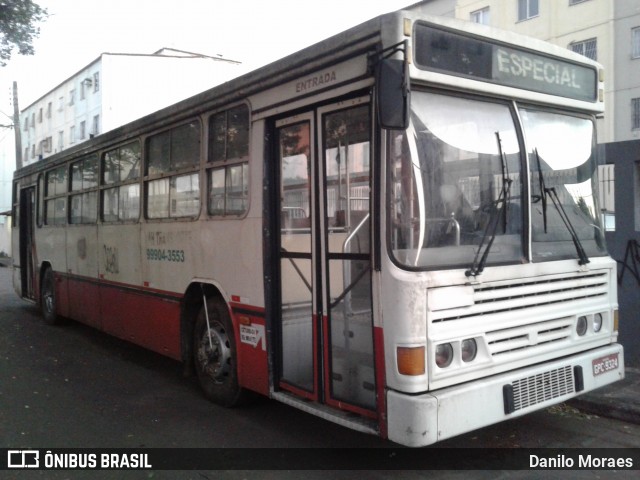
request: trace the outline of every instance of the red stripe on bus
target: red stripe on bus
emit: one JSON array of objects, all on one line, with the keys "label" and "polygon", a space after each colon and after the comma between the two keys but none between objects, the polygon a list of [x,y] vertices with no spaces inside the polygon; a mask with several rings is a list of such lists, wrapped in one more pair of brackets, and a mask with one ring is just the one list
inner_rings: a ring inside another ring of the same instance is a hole
[{"label": "red stripe on bus", "polygon": [[386,403],[385,387],[386,383],[385,366],[384,333],[383,328],[379,327],[374,327],[373,331],[374,339],[374,348],[375,370],[377,394],[377,404],[379,424],[379,433],[382,438],[387,438],[387,426]]},{"label": "red stripe on bus", "polygon": [[[265,309],[246,305],[232,305],[232,315],[237,348],[237,360],[238,380],[241,387],[269,396],[269,375],[268,370],[266,325],[264,313]],[[243,333],[243,329],[247,329],[247,333]]]},{"label": "red stripe on bus", "polygon": [[174,359],[181,360],[180,335],[180,306],[181,296],[174,293],[104,281],[88,277],[56,273],[56,301],[58,314],[65,316]]},{"label": "red stripe on bus", "polygon": [[[162,290],[58,272],[56,276],[57,309],[60,314],[151,350],[177,360],[181,361],[180,320],[180,308],[182,295]],[[269,383],[265,313],[264,307],[235,303],[230,305],[237,345],[238,380],[241,386],[265,395],[269,395]],[[259,328],[262,334],[260,340],[254,345],[242,339],[241,325]]]}]

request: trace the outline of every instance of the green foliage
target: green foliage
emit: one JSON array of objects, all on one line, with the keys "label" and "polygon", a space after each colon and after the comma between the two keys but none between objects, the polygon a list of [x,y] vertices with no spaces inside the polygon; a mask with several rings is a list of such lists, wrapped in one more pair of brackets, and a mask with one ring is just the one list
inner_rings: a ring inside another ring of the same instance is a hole
[{"label": "green foliage", "polygon": [[0,0],[0,66],[5,66],[10,59],[14,48],[18,50],[19,54],[26,55],[31,55],[35,52],[32,43],[35,38],[39,35],[40,29],[35,25],[48,17],[48,12],[31,0]]}]

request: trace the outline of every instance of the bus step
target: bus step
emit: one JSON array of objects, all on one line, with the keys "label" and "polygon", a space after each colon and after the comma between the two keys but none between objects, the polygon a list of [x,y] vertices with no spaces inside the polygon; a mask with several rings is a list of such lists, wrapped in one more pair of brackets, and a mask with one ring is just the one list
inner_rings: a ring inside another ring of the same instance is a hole
[{"label": "bus step", "polygon": [[281,391],[277,392],[271,392],[271,397],[276,400],[321,418],[357,431],[368,434],[379,435],[378,424],[377,420],[364,417],[348,412],[335,409],[331,407],[304,399],[287,392]]}]

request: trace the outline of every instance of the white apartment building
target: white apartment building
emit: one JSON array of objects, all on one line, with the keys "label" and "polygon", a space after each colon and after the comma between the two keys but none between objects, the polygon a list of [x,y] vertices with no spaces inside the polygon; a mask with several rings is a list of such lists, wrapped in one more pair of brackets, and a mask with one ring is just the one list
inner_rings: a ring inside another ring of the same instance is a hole
[{"label": "white apartment building", "polygon": [[241,72],[240,62],[219,57],[212,57],[166,48],[152,54],[132,54],[104,53],[21,111],[20,120],[22,151],[22,164],[26,165],[52,155],[89,138],[117,127],[238,76]]},{"label": "white apartment building", "polygon": [[605,72],[605,98],[606,114],[599,124],[599,144],[640,139],[640,2],[635,0],[456,0],[455,17],[486,24],[537,38],[573,50],[601,63]]}]

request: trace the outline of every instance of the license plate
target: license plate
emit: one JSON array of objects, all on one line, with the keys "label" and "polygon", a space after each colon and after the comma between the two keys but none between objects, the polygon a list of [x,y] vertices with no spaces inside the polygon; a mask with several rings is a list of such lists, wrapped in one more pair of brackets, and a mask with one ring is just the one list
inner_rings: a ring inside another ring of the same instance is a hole
[{"label": "license plate", "polygon": [[593,375],[596,376],[609,372],[609,371],[618,369],[619,365],[619,354],[615,353],[592,360]]}]

